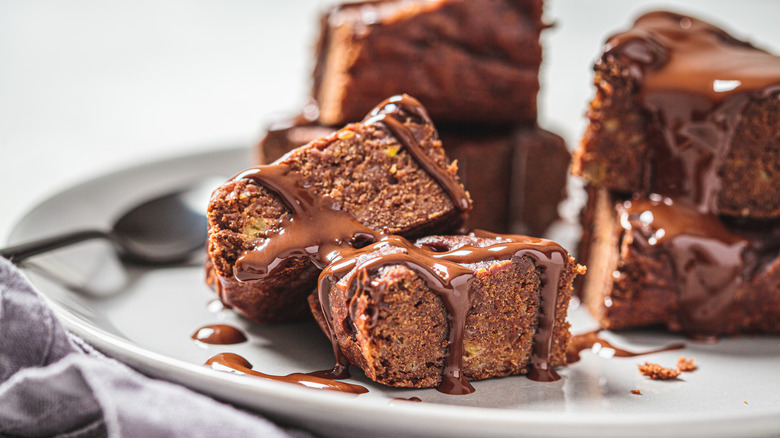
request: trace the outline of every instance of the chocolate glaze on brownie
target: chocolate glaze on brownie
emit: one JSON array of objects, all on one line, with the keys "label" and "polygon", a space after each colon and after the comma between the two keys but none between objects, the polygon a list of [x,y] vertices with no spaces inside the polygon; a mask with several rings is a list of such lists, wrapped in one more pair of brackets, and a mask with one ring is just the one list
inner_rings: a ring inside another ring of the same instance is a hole
[{"label": "chocolate glaze on brownie", "polygon": [[[266,234],[264,243],[259,247],[244,252],[235,263],[234,274],[239,281],[245,282],[265,278],[283,261],[293,258],[308,258],[320,269],[324,269],[337,255],[333,250],[343,244],[356,245],[365,241],[375,240],[379,234],[361,224],[356,228],[357,221],[337,203],[330,198],[313,195],[306,185],[301,183],[300,177],[283,164],[270,166],[259,166],[239,174],[235,179],[251,179],[275,193],[291,211],[291,215],[283,220],[277,231]],[[397,96],[384,101],[373,110],[363,122],[366,126],[381,123],[388,127],[422,168],[439,183],[452,200],[454,206],[464,217],[470,208],[470,199],[463,187],[426,154],[421,149],[413,134],[404,124],[394,117],[399,108],[416,115],[426,122],[431,123],[423,107],[416,101],[407,96]]]},{"label": "chocolate glaze on brownie", "polygon": [[744,282],[744,275],[749,273],[744,254],[749,247],[749,241],[729,231],[715,215],[703,214],[684,204],[676,204],[669,198],[654,197],[650,199],[635,198],[617,205],[618,220],[625,232],[631,233],[635,248],[653,259],[670,259],[673,282],[678,290],[678,308],[674,324],[678,330],[701,335],[717,334],[716,327],[735,300],[735,296]]},{"label": "chocolate glaze on brownie", "polygon": [[591,123],[575,156],[574,173],[584,176],[590,183],[624,193],[655,193],[692,203],[701,211],[736,216],[768,218],[780,215],[780,99],[780,58],[736,39],[721,29],[697,19],[669,12],[653,12],[639,18],[632,29],[614,36],[607,41],[604,54],[595,66],[597,93],[589,112]]},{"label": "chocolate glaze on brownie", "polygon": [[583,300],[604,328],[620,329],[661,323],[673,331],[679,331],[695,337],[706,337],[751,332],[778,333],[780,328],[780,222],[737,219],[724,220],[714,215],[701,214],[693,207],[656,195],[651,198],[636,197],[628,199],[609,193],[606,189],[590,190],[589,216],[593,222],[590,239],[585,243],[588,249],[589,273],[583,280]]},{"label": "chocolate glaze on brownie", "polygon": [[[547,240],[515,235],[499,235],[478,230],[468,236],[440,236],[421,239],[415,244],[397,236],[386,236],[375,243],[356,251],[343,252],[321,275],[318,290],[318,299],[327,329],[340,361],[335,373],[345,368],[348,359],[364,368],[369,376],[387,384],[418,387],[438,385],[439,390],[446,393],[463,394],[473,392],[464,371],[464,337],[474,297],[471,284],[489,268],[479,263],[530,258],[534,263],[524,268],[540,275],[538,308],[528,309],[534,330],[531,352],[526,363],[519,368],[490,373],[468,370],[473,379],[528,372],[530,379],[542,381],[553,381],[559,378],[552,364],[565,365],[565,347],[568,341],[568,325],[556,328],[556,321],[563,325],[572,280],[577,271],[567,252],[557,244]],[[355,315],[350,304],[351,318],[335,320],[331,298],[334,288],[342,278],[347,282],[341,285],[341,308],[355,296],[368,295],[371,303],[382,303],[387,284],[374,278],[382,268],[403,266],[416,273],[430,290],[440,298],[446,310],[449,332],[446,339],[447,351],[442,365],[443,371],[435,376],[413,372],[394,380],[385,380],[368,370],[365,361],[356,351],[373,348],[364,346],[345,355],[350,336],[343,327],[358,319],[373,318],[366,325],[376,325],[379,310]],[[555,340],[557,357],[553,358],[553,340]],[[511,327],[516,331],[530,327]]]}]

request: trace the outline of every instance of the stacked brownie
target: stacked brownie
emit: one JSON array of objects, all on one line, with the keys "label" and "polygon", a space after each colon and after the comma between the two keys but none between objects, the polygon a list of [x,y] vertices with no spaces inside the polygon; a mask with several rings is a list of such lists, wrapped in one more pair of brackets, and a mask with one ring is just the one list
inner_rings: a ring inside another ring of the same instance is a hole
[{"label": "stacked brownie", "polygon": [[[468,380],[527,373],[535,380],[556,380],[555,366],[565,365],[569,331],[566,315],[574,277],[584,272],[561,246],[545,239],[485,232],[442,236],[463,228],[472,201],[460,182],[425,108],[413,97],[401,95],[384,100],[361,120],[294,150],[272,164],[245,170],[215,190],[209,206],[208,280],[223,301],[248,318],[263,323],[295,319],[311,309],[332,342],[338,363],[330,375],[342,378],[350,363],[362,368],[370,378],[389,385],[411,387],[437,387],[443,392],[461,394],[473,391]],[[406,239],[424,236],[414,242]]]},{"label": "stacked brownie", "polygon": [[572,172],[588,181],[589,202],[583,214],[583,240],[579,257],[590,266],[581,291],[584,301],[605,328],[622,328],[662,323],[672,330],[703,336],[749,332],[780,332],[780,59],[701,20],[668,12],[653,12],[640,17],[631,29],[611,37],[594,69],[596,93],[588,112],[590,123],[574,156]]},{"label": "stacked brownie", "polygon": [[326,135],[344,124],[357,121],[378,102],[394,94],[407,93],[423,102],[436,123],[447,154],[457,162],[459,177],[474,198],[474,206],[466,227],[539,235],[557,218],[557,206],[563,196],[570,155],[562,139],[556,135],[538,128],[536,122],[536,96],[539,88],[538,73],[542,57],[539,36],[543,29],[541,0],[385,0],[342,4],[331,9],[322,16],[311,103],[295,118],[271,124],[266,136],[259,146],[258,160],[261,164],[273,162],[294,148]]}]

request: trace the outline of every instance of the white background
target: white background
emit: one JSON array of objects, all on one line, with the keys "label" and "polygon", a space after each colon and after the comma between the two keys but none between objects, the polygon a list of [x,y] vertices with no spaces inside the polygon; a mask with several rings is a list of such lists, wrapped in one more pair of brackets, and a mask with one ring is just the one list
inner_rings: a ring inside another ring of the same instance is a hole
[{"label": "white background", "polygon": [[[262,1],[258,0],[142,0],[109,2],[98,0],[46,1],[2,0],[0,4],[0,243],[5,242],[15,222],[36,203],[77,182],[130,165],[183,153],[257,142],[264,124],[280,113],[292,113],[300,108],[308,91],[318,11],[326,4],[325,0]],[[556,27],[544,32],[545,56],[541,79],[540,124],[563,135],[573,147],[584,126],[584,112],[591,93],[591,66],[606,36],[625,27],[641,12],[663,8],[691,13],[714,22],[775,52],[780,54],[780,1],[756,1],[710,0],[669,2],[613,0],[548,0],[546,16]]]}]

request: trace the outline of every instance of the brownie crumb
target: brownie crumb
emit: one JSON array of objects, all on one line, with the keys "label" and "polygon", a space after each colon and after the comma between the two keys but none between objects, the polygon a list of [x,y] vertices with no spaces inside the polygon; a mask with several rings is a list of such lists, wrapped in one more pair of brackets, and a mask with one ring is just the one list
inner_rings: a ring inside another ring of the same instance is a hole
[{"label": "brownie crumb", "polygon": [[633,394],[638,395],[642,395],[642,391],[639,389],[632,389],[629,391]]},{"label": "brownie crumb", "polygon": [[638,368],[641,374],[649,377],[654,380],[668,380],[677,378],[680,374],[680,370],[676,368],[666,368],[654,363],[645,362],[643,365],[638,365]]},{"label": "brownie crumb", "polygon": [[691,357],[690,359],[686,359],[683,355],[678,360],[677,365],[677,369],[682,372],[690,372],[694,371],[699,367],[694,363],[695,357]]}]

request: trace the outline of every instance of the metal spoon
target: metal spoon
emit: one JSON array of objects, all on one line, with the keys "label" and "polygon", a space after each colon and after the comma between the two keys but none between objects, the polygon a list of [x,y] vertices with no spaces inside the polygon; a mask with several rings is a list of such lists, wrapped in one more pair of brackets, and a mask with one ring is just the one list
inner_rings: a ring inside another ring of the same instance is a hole
[{"label": "metal spoon", "polygon": [[153,265],[170,264],[187,260],[194,252],[205,248],[207,230],[206,207],[211,193],[219,183],[214,178],[184,189],[154,198],[140,204],[122,214],[109,231],[96,229],[77,231],[41,239],[17,245],[0,250],[0,255],[16,263],[35,255],[87,240],[99,238],[106,239],[113,243],[119,254],[123,259],[141,264]]}]

